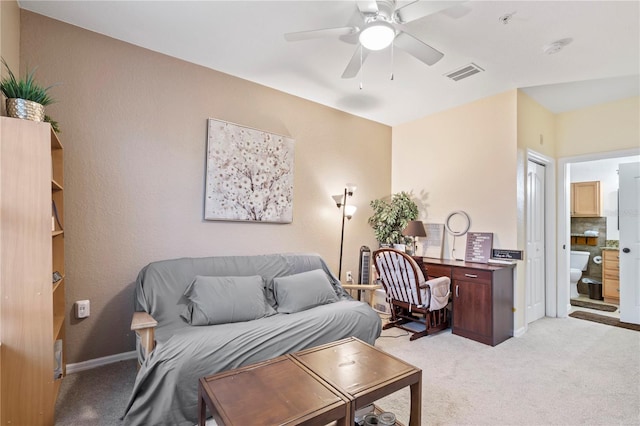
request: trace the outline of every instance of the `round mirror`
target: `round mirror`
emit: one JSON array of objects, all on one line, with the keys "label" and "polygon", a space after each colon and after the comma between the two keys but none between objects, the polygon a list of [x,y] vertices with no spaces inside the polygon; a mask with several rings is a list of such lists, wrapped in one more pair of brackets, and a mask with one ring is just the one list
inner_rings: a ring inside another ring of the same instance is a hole
[{"label": "round mirror", "polygon": [[467,213],[463,211],[455,211],[450,213],[445,222],[445,226],[448,232],[455,236],[460,236],[466,234],[470,227],[470,219]]}]

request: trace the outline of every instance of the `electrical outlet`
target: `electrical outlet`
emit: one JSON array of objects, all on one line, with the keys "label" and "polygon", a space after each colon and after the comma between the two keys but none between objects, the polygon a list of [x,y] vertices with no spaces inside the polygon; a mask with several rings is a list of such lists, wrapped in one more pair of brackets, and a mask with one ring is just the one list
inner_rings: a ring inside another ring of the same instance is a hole
[{"label": "electrical outlet", "polygon": [[75,302],[75,315],[77,319],[81,319],[84,318],[89,317],[90,313],[90,301],[88,300],[81,300]]},{"label": "electrical outlet", "polygon": [[346,274],[346,280],[348,283],[352,283],[353,281],[352,271],[347,271]]}]

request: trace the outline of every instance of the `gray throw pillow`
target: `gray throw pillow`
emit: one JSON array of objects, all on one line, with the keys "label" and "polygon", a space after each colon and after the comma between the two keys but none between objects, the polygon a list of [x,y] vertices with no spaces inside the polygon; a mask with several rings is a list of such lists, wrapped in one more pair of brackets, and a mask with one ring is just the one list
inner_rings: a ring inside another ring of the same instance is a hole
[{"label": "gray throw pillow", "polygon": [[277,303],[277,311],[280,313],[293,313],[301,311],[325,304],[336,302],[338,299],[334,290],[325,272],[320,269],[282,277],[278,277],[274,279],[274,292]]},{"label": "gray throw pillow", "polygon": [[196,276],[194,280],[186,289],[184,295],[189,301],[181,315],[190,325],[209,325],[248,321],[265,317],[276,313],[272,307],[267,303],[264,292],[264,284],[262,276],[255,276],[233,277]]}]

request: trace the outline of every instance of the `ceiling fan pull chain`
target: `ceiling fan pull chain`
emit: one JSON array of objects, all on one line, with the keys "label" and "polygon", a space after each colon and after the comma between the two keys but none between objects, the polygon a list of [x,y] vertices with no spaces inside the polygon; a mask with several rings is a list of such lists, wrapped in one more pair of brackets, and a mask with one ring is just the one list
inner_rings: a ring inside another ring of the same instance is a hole
[{"label": "ceiling fan pull chain", "polygon": [[392,41],[391,48],[391,73],[390,80],[393,81],[394,79],[394,44]]},{"label": "ceiling fan pull chain", "polygon": [[363,47],[364,46],[360,45],[360,67],[359,71],[360,79],[359,89],[362,90],[363,88]]}]

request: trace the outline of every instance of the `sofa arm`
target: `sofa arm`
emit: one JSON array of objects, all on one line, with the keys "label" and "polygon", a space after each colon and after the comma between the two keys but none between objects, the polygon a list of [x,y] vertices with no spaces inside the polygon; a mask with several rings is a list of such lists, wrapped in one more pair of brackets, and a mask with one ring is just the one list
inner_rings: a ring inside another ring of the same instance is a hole
[{"label": "sofa arm", "polygon": [[158,323],[151,315],[146,312],[134,312],[131,323],[131,330],[135,331],[140,338],[145,359],[155,346],[154,331]]},{"label": "sofa arm", "polygon": [[369,304],[373,309],[374,299],[374,294],[375,290],[382,288],[382,286],[378,284],[340,284],[346,290],[354,290],[369,291]]}]

